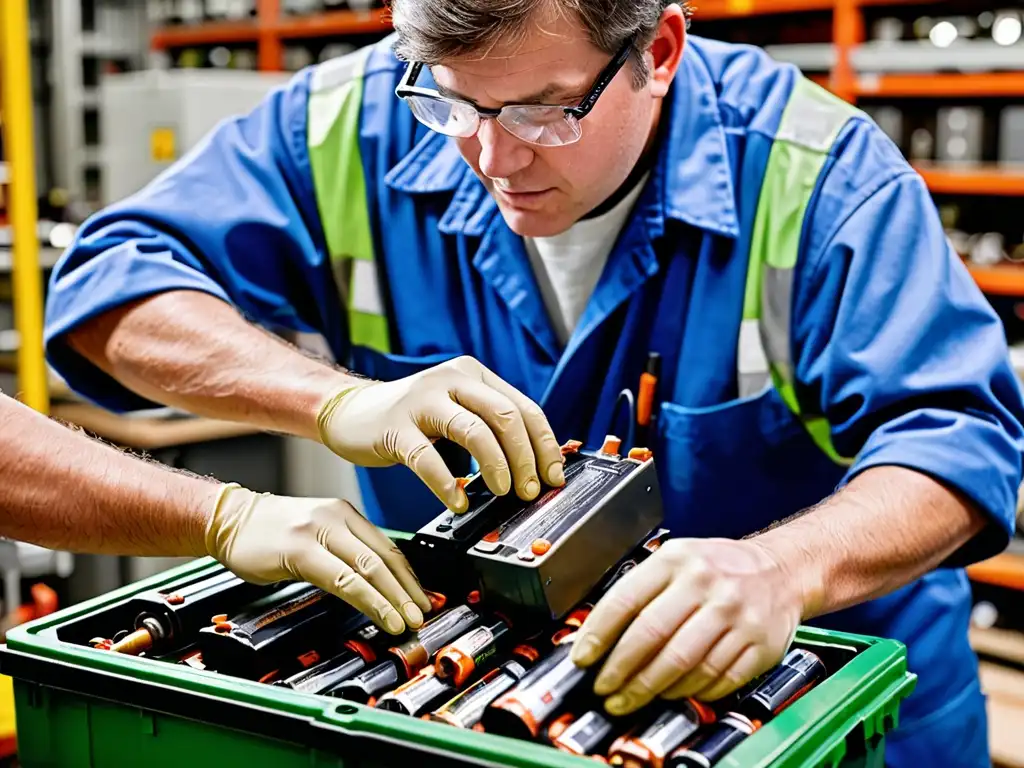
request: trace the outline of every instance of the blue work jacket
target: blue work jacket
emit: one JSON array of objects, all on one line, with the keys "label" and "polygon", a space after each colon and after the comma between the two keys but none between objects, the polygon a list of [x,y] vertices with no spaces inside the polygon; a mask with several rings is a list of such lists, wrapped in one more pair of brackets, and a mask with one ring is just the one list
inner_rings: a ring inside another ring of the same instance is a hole
[{"label": "blue work jacket", "polygon": [[[792,370],[800,400],[827,419],[832,445],[853,463],[838,464],[821,451],[773,387],[741,398],[736,368],[747,265],[764,173],[787,99],[801,75],[758,50],[691,37],[663,117],[655,166],[574,334],[563,349],[555,335],[523,246],[452,142],[421,127],[393,92],[405,68],[384,42],[366,53],[357,66],[311,67],[271,94],[251,114],[227,121],[145,189],[90,218],[53,273],[45,318],[48,358],[76,391],[115,412],[152,406],[76,355],[64,334],[116,306],[164,291],[187,288],[219,296],[267,327],[321,334],[339,360],[375,378],[399,378],[461,354],[472,355],[543,406],[560,440],[577,438],[596,448],[612,428],[615,398],[622,389],[636,387],[649,350],[663,354],[658,433],[653,443],[669,528],[680,537],[742,537],[816,504],[866,468],[892,464],[921,471],[961,493],[985,515],[987,528],[939,569],[886,597],[819,619],[821,626],[902,640],[908,645],[910,669],[921,676],[888,749],[892,766],[987,765],[986,722],[975,657],[967,642],[971,592],[962,565],[1000,551],[1012,533],[1021,462],[1024,405],[999,321],[947,242],[930,193],[890,140],[863,115],[847,122],[828,150],[800,228],[789,318]],[[386,324],[386,345],[352,343],[353,316],[340,295],[327,240],[340,219],[365,223]],[[412,531],[439,511],[437,502],[405,467],[360,472],[366,513],[384,526]],[[350,151],[337,154],[364,194],[344,197],[345,211],[325,209],[312,171],[311,134],[344,128]],[[358,88],[358,109],[340,110],[328,127],[310,125],[311,94],[333,76],[340,88]]]}]

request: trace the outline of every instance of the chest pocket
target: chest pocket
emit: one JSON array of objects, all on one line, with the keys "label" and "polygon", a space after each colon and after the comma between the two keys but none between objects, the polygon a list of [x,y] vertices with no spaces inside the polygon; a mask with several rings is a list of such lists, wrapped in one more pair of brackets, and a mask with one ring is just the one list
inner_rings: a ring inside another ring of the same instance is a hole
[{"label": "chest pocket", "polygon": [[765,167],[750,243],[742,318],[737,346],[736,369],[739,399],[699,409],[663,402],[659,419],[659,434],[655,447],[670,526],[680,535],[740,537],[765,528],[819,501],[832,492],[854,459],[840,455],[833,446],[828,420],[797,398],[792,354],[791,321],[794,276],[806,214],[831,148],[844,126],[858,111],[802,77],[796,81]]}]

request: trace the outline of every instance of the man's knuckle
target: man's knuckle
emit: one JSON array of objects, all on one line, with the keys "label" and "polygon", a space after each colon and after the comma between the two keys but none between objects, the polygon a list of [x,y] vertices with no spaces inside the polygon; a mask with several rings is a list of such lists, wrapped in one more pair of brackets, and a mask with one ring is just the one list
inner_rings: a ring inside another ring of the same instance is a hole
[{"label": "man's knuckle", "polygon": [[415,471],[422,458],[431,447],[429,443],[423,442],[407,450],[405,457],[403,458],[403,462]]},{"label": "man's knuckle", "polygon": [[693,658],[692,651],[679,647],[674,644],[670,644],[665,647],[663,652],[666,663],[670,665],[672,669],[681,672],[686,672],[690,670],[695,666],[695,662]]},{"label": "man's knuckle", "polygon": [[356,590],[362,580],[360,576],[351,568],[345,568],[335,577],[335,584],[338,590],[342,593],[349,593]]},{"label": "man's knuckle", "polygon": [[371,579],[379,575],[385,566],[383,560],[373,552],[365,551],[358,554],[355,560],[354,566],[356,571],[362,576],[367,579]]},{"label": "man's knuckle", "polygon": [[697,556],[687,559],[685,567],[685,571],[691,583],[697,588],[701,590],[706,590],[710,588],[714,582],[715,570],[710,562],[705,558],[701,556]]},{"label": "man's knuckle", "polygon": [[725,581],[718,585],[714,598],[715,606],[719,614],[733,620],[740,618],[744,614],[745,602],[745,595],[740,585],[732,581]]},{"label": "man's knuckle", "polygon": [[485,426],[481,420],[467,411],[460,411],[452,416],[446,425],[445,432],[452,438],[465,440],[474,439],[480,435]]}]

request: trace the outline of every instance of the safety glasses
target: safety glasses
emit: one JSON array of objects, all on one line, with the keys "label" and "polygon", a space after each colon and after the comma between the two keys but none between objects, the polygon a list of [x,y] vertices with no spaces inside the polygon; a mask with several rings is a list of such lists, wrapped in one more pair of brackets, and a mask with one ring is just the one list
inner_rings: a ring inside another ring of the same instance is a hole
[{"label": "safety glasses", "polygon": [[420,62],[412,62],[395,94],[407,102],[416,118],[427,127],[439,133],[456,138],[470,138],[478,132],[482,120],[494,119],[507,131],[522,141],[539,146],[557,147],[575,144],[582,136],[581,122],[593,109],[599,98],[629,58],[634,42],[630,39],[601,73],[591,88],[578,105],[573,107],[546,105],[508,105],[498,109],[483,108],[466,101],[445,96],[433,89],[419,87],[415,85],[424,65]]}]

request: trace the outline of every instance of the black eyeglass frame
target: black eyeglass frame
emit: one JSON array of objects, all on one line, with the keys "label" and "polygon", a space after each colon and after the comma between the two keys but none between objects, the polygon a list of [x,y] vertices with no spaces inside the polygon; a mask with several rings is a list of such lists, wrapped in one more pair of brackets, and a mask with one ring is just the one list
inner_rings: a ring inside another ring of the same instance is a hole
[{"label": "black eyeglass frame", "polygon": [[444,96],[436,90],[413,85],[424,67],[424,62],[411,62],[401,82],[396,88],[396,96],[404,99],[410,96],[420,96],[440,101],[461,103],[474,109],[483,118],[497,119],[505,109],[516,108],[537,108],[560,109],[580,122],[594,109],[598,100],[628,60],[632,52],[635,41],[635,35],[626,42],[613,59],[599,75],[588,92],[576,106],[570,107],[559,105],[525,104],[512,104],[497,108],[485,108],[464,100]]}]

